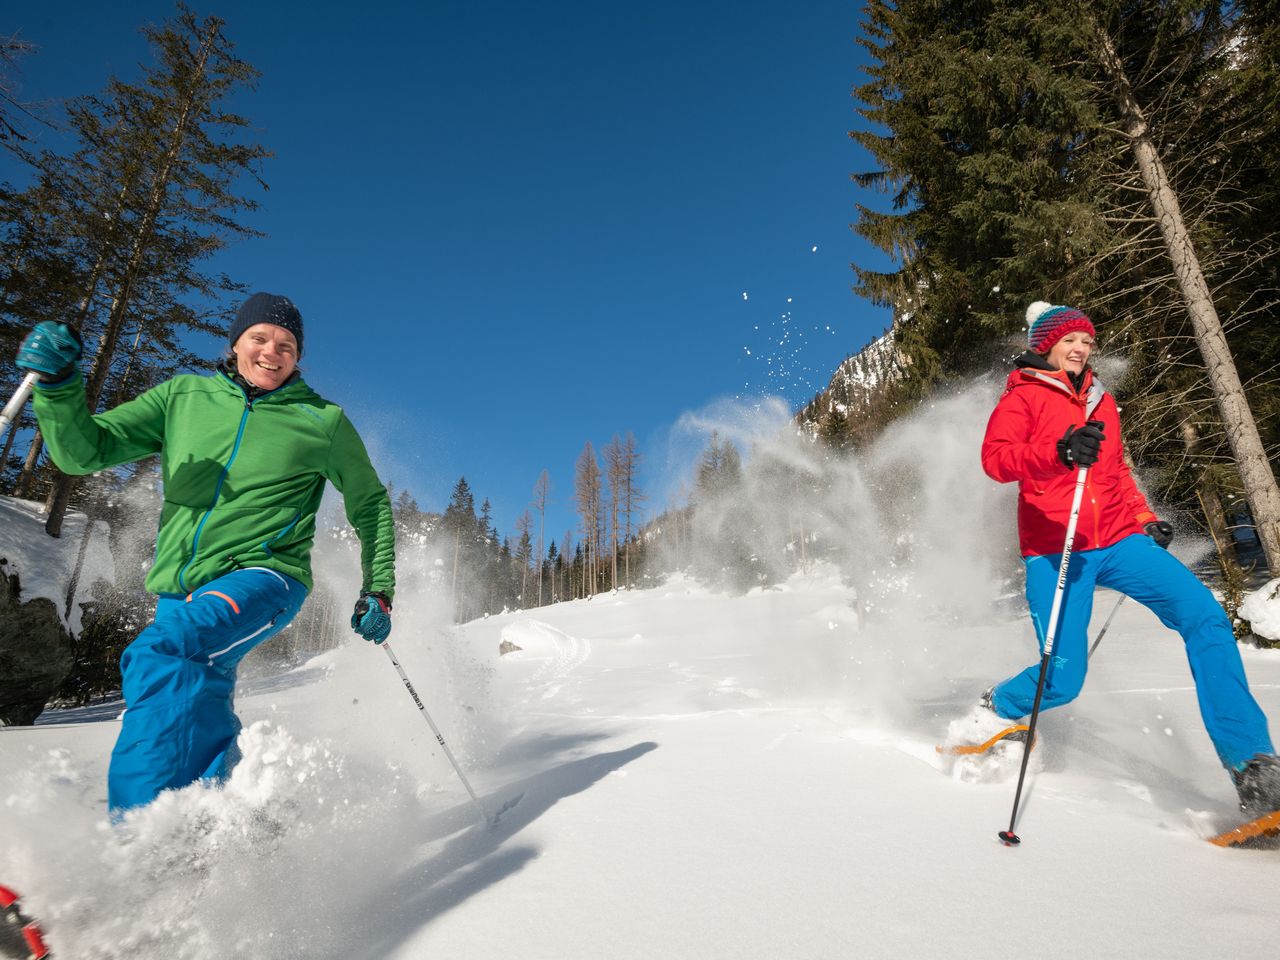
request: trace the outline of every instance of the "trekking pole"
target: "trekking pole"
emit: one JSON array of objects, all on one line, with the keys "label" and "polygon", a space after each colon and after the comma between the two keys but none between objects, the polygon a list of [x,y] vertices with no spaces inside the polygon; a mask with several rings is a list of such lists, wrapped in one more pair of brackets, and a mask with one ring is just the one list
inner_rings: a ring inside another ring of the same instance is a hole
[{"label": "trekking pole", "polygon": [[1119,599],[1113,608],[1096,638],[1090,647],[1086,659],[1087,661],[1092,658],[1094,652],[1101,642],[1120,607],[1128,597],[1122,593]]},{"label": "trekking pole", "polygon": [[1081,466],[1078,471],[1072,505],[1068,523],[1059,573],[1045,638],[1037,688],[1029,723],[1010,822],[1008,830],[998,832],[998,837],[1007,847],[1020,844],[1020,839],[1014,832],[1019,803],[1045,686],[1048,666],[1052,657],[1059,619],[1068,573],[1074,538],[1089,466]]},{"label": "trekking pole", "polygon": [[[1122,593],[1104,624],[1098,635],[1090,647],[1086,658],[1086,662],[1090,659],[1105,635],[1111,623],[1120,607],[1128,597]],[[1161,543],[1163,549],[1168,549],[1168,543]]]},{"label": "trekking pole", "polygon": [[452,765],[471,798],[479,808],[488,826],[492,827],[496,822],[471,786],[464,773],[445,741],[441,733],[393,652],[389,643],[385,641],[380,645],[390,659],[409,693],[434,734],[437,741]]},{"label": "trekking pole", "polygon": [[30,396],[35,385],[40,380],[40,373],[30,372],[26,376],[3,409],[0,413],[0,440],[4,436],[10,425],[18,416],[22,408]]}]

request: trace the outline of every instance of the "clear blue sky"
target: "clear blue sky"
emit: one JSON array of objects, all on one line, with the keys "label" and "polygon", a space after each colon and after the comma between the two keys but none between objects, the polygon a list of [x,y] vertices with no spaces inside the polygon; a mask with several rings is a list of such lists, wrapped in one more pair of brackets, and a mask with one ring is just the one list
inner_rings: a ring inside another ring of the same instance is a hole
[{"label": "clear blue sky", "polygon": [[[859,194],[848,175],[872,164],[846,133],[861,124],[850,91],[862,78],[857,3],[828,0],[789,4],[751,0],[599,2],[270,3],[217,0],[193,8],[223,18],[239,55],[263,72],[259,85],[233,102],[274,155],[263,167],[270,192],[244,185],[264,206],[245,222],[269,234],[221,254],[215,266],[256,288],[289,295],[306,318],[305,374],[314,387],[349,410],[386,480],[412,491],[424,509],[442,509],[457,477],[465,474],[479,501],[488,496],[501,532],[509,535],[544,467],[553,482],[547,534],[572,527],[573,465],[588,439],[599,450],[616,433],[634,432],[647,461],[642,482],[657,495],[669,484],[668,435],[682,414],[724,399],[779,395],[796,407],[824,385],[838,362],[887,327],[889,315],[852,294],[850,262],[883,266],[884,258],[850,231]],[[0,13],[0,33],[18,32],[40,50],[21,62],[22,95],[37,101],[99,91],[110,74],[134,80],[148,49],[136,30],[173,13],[167,1],[9,0]]]}]

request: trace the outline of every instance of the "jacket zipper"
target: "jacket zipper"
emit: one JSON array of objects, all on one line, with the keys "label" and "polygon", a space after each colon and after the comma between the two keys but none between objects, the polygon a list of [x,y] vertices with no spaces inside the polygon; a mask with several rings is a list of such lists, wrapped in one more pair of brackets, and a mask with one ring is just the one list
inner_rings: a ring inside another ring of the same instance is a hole
[{"label": "jacket zipper", "polygon": [[261,546],[266,552],[269,557],[273,556],[272,545],[286,536],[300,521],[302,513],[298,512],[289,524],[275,535],[262,543]]},{"label": "jacket zipper", "polygon": [[217,482],[211,503],[198,524],[193,538],[191,555],[188,561],[180,570],[178,575],[179,583],[183,590],[188,590],[184,575],[195,561],[202,532],[205,525],[218,501],[220,493],[230,469],[238,454],[248,417],[252,410],[253,401],[246,399],[245,407],[242,415],[232,453]]}]

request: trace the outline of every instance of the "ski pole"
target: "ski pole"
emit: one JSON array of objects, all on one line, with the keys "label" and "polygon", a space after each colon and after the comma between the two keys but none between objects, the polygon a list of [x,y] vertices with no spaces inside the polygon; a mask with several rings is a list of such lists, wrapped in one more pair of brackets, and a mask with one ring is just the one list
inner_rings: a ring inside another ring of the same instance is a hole
[{"label": "ski pole", "polygon": [[1081,466],[1078,471],[1072,506],[1069,518],[1056,588],[1048,622],[1036,693],[1030,718],[1008,831],[998,831],[998,837],[1007,847],[1020,844],[1020,839],[1014,832],[1019,803],[1045,686],[1048,666],[1052,657],[1058,624],[1068,573],[1074,539],[1089,466]]},{"label": "ski pole", "polygon": [[1122,593],[1119,599],[1113,608],[1096,638],[1089,649],[1086,660],[1091,659],[1098,646],[1101,642],[1120,607],[1128,597]]},{"label": "ski pole", "polygon": [[379,645],[387,654],[409,693],[431,729],[437,741],[452,765],[471,798],[479,808],[488,826],[492,827],[496,822],[471,786],[464,773],[445,741],[441,733],[393,652],[389,642],[385,641]]},{"label": "ski pole", "polygon": [[39,374],[35,372],[30,372],[26,376],[3,409],[0,413],[0,438],[1,440],[12,422],[16,419],[40,378]]},{"label": "ski pole", "polygon": [[[1128,597],[1122,593],[1093,643],[1090,647],[1087,655],[1086,660],[1090,659],[1101,642],[1120,607]],[[1161,544],[1164,549],[1168,549],[1168,543]]]}]

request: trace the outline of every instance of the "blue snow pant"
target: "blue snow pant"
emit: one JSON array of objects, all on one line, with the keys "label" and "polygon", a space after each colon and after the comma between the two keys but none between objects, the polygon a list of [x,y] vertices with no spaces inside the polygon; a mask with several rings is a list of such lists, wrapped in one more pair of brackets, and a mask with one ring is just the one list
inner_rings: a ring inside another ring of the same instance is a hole
[{"label": "blue snow pant", "polygon": [[[1042,710],[1070,702],[1080,693],[1087,671],[1088,629],[1095,585],[1105,586],[1127,595],[1152,610],[1166,627],[1178,631],[1184,640],[1204,725],[1224,766],[1235,770],[1259,753],[1273,753],[1266,719],[1250,692],[1235,637],[1225,612],[1206,586],[1179,561],[1147,536],[1134,534],[1109,547],[1072,553],[1059,625],[1046,678]],[[1042,654],[1061,561],[1060,555],[1026,557],[1026,593]],[[995,686],[992,702],[998,714],[1008,718],[1022,717],[1032,710],[1041,667],[1037,664]]]},{"label": "blue snow pant", "polygon": [[124,651],[121,663],[125,711],[108,772],[108,797],[111,814],[117,819],[125,810],[150,803],[163,789],[181,788],[199,779],[224,779],[239,758],[236,741],[241,726],[234,712],[234,689],[238,664],[249,651],[284,628],[298,612],[306,595],[306,587],[295,579],[266,568],[240,569],[201,586],[185,599],[161,597],[153,621]]}]

